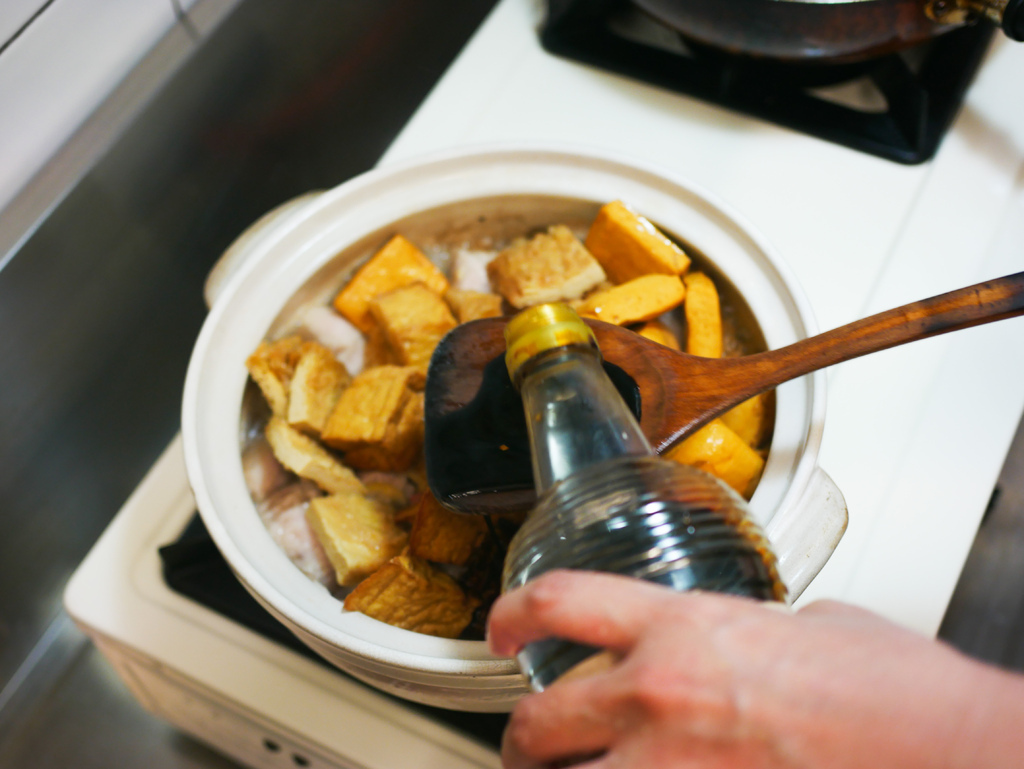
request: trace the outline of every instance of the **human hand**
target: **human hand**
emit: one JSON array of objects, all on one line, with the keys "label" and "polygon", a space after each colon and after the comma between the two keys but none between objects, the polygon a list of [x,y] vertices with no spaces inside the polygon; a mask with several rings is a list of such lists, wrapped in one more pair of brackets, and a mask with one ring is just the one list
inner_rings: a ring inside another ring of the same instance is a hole
[{"label": "human hand", "polygon": [[580,678],[560,680],[543,692],[526,696],[513,710],[501,752],[506,769],[533,769],[580,756],[598,756],[574,765],[589,769],[703,767],[874,767],[990,767],[1020,765],[1019,725],[1024,717],[1024,679],[974,662],[950,648],[860,609],[832,602],[816,602],[795,613],[742,598],[704,593],[680,593],[635,579],[583,572],[552,572],[498,599],[490,614],[488,640],[494,653],[511,657],[531,641],[553,636],[608,649],[619,659],[611,668]]}]

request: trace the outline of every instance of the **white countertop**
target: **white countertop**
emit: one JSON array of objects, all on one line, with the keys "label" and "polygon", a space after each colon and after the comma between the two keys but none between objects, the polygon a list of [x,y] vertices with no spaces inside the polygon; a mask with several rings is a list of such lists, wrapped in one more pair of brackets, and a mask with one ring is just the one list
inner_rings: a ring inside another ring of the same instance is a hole
[{"label": "white countertop", "polygon": [[[569,142],[608,149],[652,162],[708,190],[733,207],[778,248],[797,274],[824,330],[897,305],[1024,269],[1024,101],[1008,95],[1024,73],[1024,47],[998,38],[968,96],[967,103],[935,159],[919,166],[904,166],[780,128],[686,97],[553,56],[542,49],[536,33],[542,4],[524,0],[502,0],[386,154],[385,163],[448,147],[521,140]],[[829,372],[829,401],[821,463],[844,493],[850,510],[850,527],[834,556],[800,601],[829,597],[857,603],[930,635],[936,633],[1024,407],[1024,320],[1014,319],[916,343],[840,365]]]}]

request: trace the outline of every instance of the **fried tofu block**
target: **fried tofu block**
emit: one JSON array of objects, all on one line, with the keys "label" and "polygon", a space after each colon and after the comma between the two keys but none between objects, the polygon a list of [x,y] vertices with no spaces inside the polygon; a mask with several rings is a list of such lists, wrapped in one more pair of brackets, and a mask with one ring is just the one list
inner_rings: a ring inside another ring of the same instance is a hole
[{"label": "fried tofu block", "polygon": [[399,362],[404,365],[421,367],[425,370],[435,347],[442,337],[456,325],[456,321],[444,300],[424,285],[415,283],[376,297],[370,302],[372,316],[383,331]]},{"label": "fried tofu block", "polygon": [[486,522],[482,516],[455,513],[442,506],[430,492],[423,494],[417,510],[410,537],[410,551],[413,555],[437,563],[463,566],[467,564],[475,549],[485,541],[488,532]]},{"label": "fried tofu block", "polygon": [[275,456],[283,466],[297,475],[312,481],[327,493],[338,493],[348,491],[362,491],[363,487],[356,475],[316,441],[287,424],[285,420],[279,417],[270,417],[265,429],[265,435]]},{"label": "fried tofu block", "polygon": [[246,366],[250,375],[259,387],[274,415],[284,417],[287,413],[290,382],[305,343],[299,336],[290,336],[271,342],[261,342],[253,353],[246,359]]},{"label": "fried tofu block", "polygon": [[599,264],[567,226],[556,225],[528,239],[518,239],[503,250],[487,267],[488,275],[496,290],[514,307],[519,309],[547,302],[566,301],[577,299],[605,279],[605,273]]},{"label": "fried tofu block", "polygon": [[414,283],[421,283],[440,296],[448,287],[447,278],[417,247],[401,235],[396,235],[360,269],[336,296],[333,303],[335,308],[360,330],[366,332],[372,324],[370,313],[370,302],[377,296]]},{"label": "fried tofu block", "polygon": [[[398,359],[391,347],[383,330],[374,321],[366,332],[366,341],[364,349],[364,370],[391,364],[398,364]],[[372,322],[372,315],[369,316]]]},{"label": "fried tofu block", "polygon": [[660,275],[656,274],[643,276],[594,294],[583,301],[578,310],[580,315],[619,325],[624,325],[651,320],[679,305],[685,297],[685,287],[678,276]]},{"label": "fried tofu block", "polygon": [[749,499],[764,467],[764,459],[719,419],[714,419],[667,452],[665,456],[669,459],[701,469],[719,478],[743,496]]},{"label": "fried tofu block", "polygon": [[329,418],[322,435],[323,440],[330,446],[344,450],[352,445],[362,443],[378,443],[382,441],[389,422],[397,418],[410,394],[408,384],[412,371],[407,367],[387,365],[365,370],[355,377],[343,393]]},{"label": "fried tofu block", "polygon": [[763,393],[747,400],[721,415],[720,419],[748,445],[754,448],[759,447],[766,436],[768,425],[768,393]]},{"label": "fried tofu block", "polygon": [[689,268],[690,260],[683,250],[663,234],[649,221],[632,210],[620,201],[614,201],[601,208],[591,226],[585,241],[585,245],[602,266],[609,277],[616,283],[623,283],[640,276],[650,274],[681,275]]},{"label": "fried tofu block", "polygon": [[306,512],[307,521],[324,550],[334,570],[338,584],[342,586],[354,585],[374,572],[402,551],[407,543],[407,533],[396,524],[392,510],[360,492],[345,492],[311,500]]},{"label": "fried tofu block", "polygon": [[409,468],[421,453],[424,431],[424,393],[415,391],[404,405],[398,419],[389,423],[383,439],[379,444],[369,444],[352,447],[345,454],[346,461],[356,468],[368,470],[400,471]]},{"label": "fried tofu block", "polygon": [[321,434],[321,439],[328,445],[344,452],[348,463],[357,468],[394,471],[406,469],[418,454],[422,441],[423,419],[423,395],[410,389],[417,371],[410,367],[388,365],[365,370],[356,377],[341,395]]},{"label": "fried tofu block", "polygon": [[388,483],[377,481],[368,481],[364,476],[363,480],[367,496],[396,513],[396,520],[406,520],[399,514],[405,512],[409,504],[409,500],[398,488]]},{"label": "fried tofu block", "polygon": [[414,392],[423,392],[425,388],[427,375],[427,369],[419,367],[413,367],[408,381],[408,385]]},{"label": "fried tofu block", "polygon": [[287,421],[293,427],[314,435],[319,435],[342,392],[352,379],[345,366],[337,360],[329,349],[315,342],[308,342],[303,348],[290,383],[288,400]]},{"label": "fried tofu block", "polygon": [[409,468],[405,472],[406,476],[415,489],[414,495],[424,493],[429,489],[429,484],[427,478],[425,456],[421,453],[416,462]]},{"label": "fried tofu block", "polygon": [[637,333],[642,336],[653,341],[676,350],[680,350],[680,345],[675,333],[664,323],[656,320],[645,323],[637,329]]},{"label": "fried tofu block", "polygon": [[686,350],[689,354],[711,358],[721,357],[723,350],[723,336],[719,294],[712,280],[705,273],[694,272],[686,275],[683,279],[686,289],[684,312],[687,322],[687,339]]},{"label": "fried tofu block", "polygon": [[502,297],[497,294],[451,288],[444,295],[445,300],[454,313],[459,324],[483,318],[498,317],[502,316]]},{"label": "fried tofu block", "polygon": [[360,583],[345,599],[344,605],[347,610],[361,612],[372,618],[403,629],[446,638],[457,638],[470,622],[478,601],[467,596],[453,579],[424,560],[403,553],[394,558]]}]

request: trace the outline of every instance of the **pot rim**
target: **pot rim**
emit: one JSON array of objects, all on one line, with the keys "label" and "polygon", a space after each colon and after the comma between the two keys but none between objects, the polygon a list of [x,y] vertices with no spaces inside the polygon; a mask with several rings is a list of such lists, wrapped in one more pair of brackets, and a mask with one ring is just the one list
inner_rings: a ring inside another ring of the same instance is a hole
[{"label": "pot rim", "polygon": [[[182,432],[187,471],[200,515],[218,548],[242,583],[277,615],[354,659],[364,658],[401,669],[462,676],[519,676],[514,660],[491,656],[484,642],[440,639],[388,626],[354,612],[343,612],[337,600],[294,567],[265,530],[245,487],[238,444],[238,418],[246,374],[244,367],[218,365],[218,356],[233,355],[235,364],[256,346],[225,351],[224,343],[244,337],[261,340],[290,294],[287,287],[300,286],[330,260],[331,238],[346,230],[348,243],[413,213],[461,200],[504,194],[534,194],[594,199],[595,191],[580,182],[600,179],[638,194],[647,189],[650,206],[636,205],[654,221],[711,219],[755,257],[767,281],[758,298],[782,307],[798,336],[817,332],[813,312],[790,268],[772,246],[746,219],[703,188],[627,155],[573,145],[514,142],[447,150],[375,168],[311,199],[251,245],[250,254],[223,283],[197,339],[186,375],[182,408]],[[796,459],[771,452],[765,474],[781,462],[791,462],[780,487],[771,490],[777,502],[759,518],[763,525],[774,511],[793,506],[802,495],[817,465],[825,408],[825,376],[821,371],[779,387],[780,413],[782,400],[808,402],[795,444]],[[244,531],[250,541],[240,544],[238,527],[224,518],[241,510],[259,525]],[[751,502],[753,508],[769,493],[759,488]],[[332,603],[336,621],[327,621],[326,598]],[[208,402],[214,393],[221,395],[220,412]],[[239,320],[238,313],[247,309],[254,313]],[[262,569],[252,562],[258,553]],[[678,216],[667,217],[675,206]],[[717,263],[717,252],[707,254]]]}]

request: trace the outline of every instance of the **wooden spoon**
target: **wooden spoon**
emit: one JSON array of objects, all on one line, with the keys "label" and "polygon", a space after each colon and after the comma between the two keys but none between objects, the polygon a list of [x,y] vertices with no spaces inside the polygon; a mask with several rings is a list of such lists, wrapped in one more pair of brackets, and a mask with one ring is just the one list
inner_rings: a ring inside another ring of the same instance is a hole
[{"label": "wooden spoon", "polygon": [[[612,379],[638,415],[642,429],[657,453],[663,452],[707,422],[749,398],[795,378],[834,364],[919,339],[1024,314],[1024,273],[1019,273],[888,310],[776,350],[741,357],[710,359],[682,353],[646,339],[629,330],[599,321],[587,321],[594,331]],[[529,509],[535,498],[522,404],[509,379],[503,362],[505,317],[463,323],[442,339],[431,358],[426,387],[426,452],[428,483],[439,501],[460,512],[491,513]]]}]

